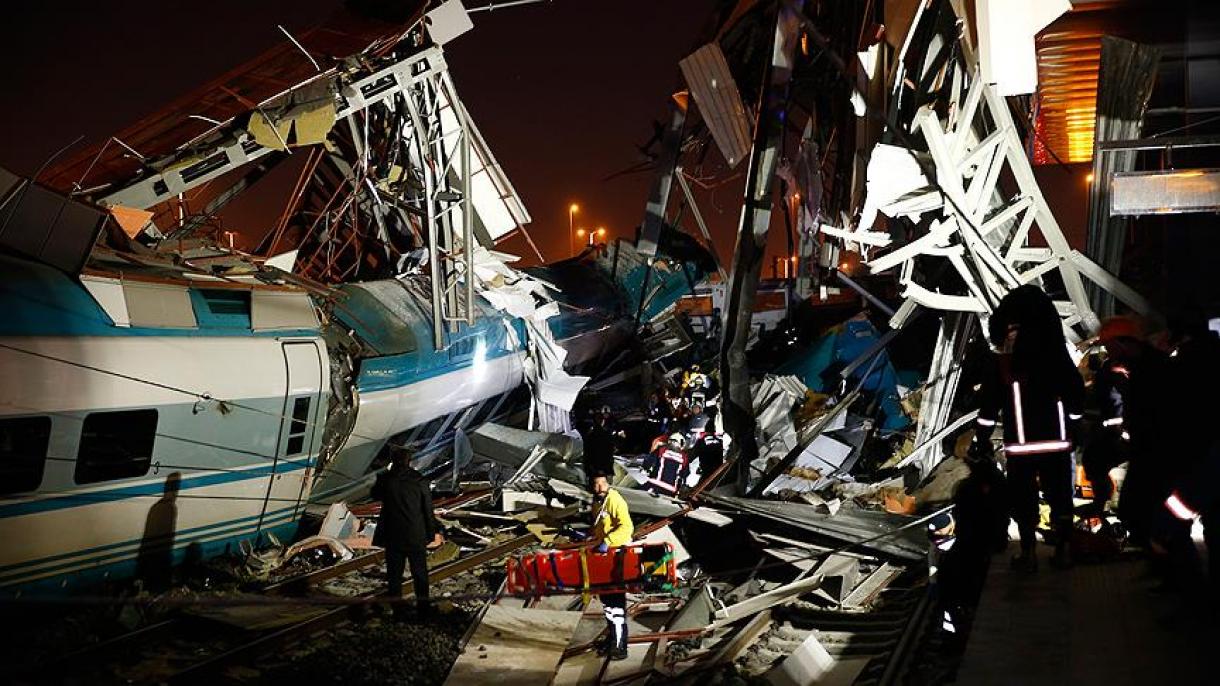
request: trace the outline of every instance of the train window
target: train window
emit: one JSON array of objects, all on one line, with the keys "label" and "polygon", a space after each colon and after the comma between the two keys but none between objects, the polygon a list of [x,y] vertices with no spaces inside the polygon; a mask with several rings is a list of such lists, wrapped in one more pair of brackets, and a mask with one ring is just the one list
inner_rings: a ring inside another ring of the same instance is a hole
[{"label": "train window", "polygon": [[311,397],[299,397],[294,400],[292,416],[285,455],[295,455],[301,453],[304,449],[304,441],[308,426],[308,418],[311,401]]},{"label": "train window", "polygon": [[36,490],[40,485],[43,474],[52,423],[50,417],[22,417],[0,419],[0,494],[9,494]]},{"label": "train window", "polygon": [[143,476],[148,472],[151,462],[159,412],[154,409],[142,409],[92,413],[85,418],[75,468],[75,482],[81,484]]}]

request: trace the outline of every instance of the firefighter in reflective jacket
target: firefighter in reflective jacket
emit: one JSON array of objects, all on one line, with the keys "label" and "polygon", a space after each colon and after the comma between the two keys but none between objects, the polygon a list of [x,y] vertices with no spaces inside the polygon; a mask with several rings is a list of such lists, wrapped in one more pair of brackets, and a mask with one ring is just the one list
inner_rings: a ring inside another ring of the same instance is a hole
[{"label": "firefighter in reflective jacket", "polygon": [[[606,477],[595,477],[592,485],[594,496],[593,504],[594,518],[591,538],[598,553],[606,554],[617,548],[630,543],[634,532],[634,528],[626,502],[618,492],[610,487]],[[607,636],[597,649],[599,655],[609,655],[612,660],[626,659],[628,633],[625,609],[626,603],[625,593],[604,593],[599,596],[607,624]]]},{"label": "firefighter in reflective jacket", "polygon": [[1049,297],[1035,286],[1022,286],[1007,294],[989,320],[990,340],[1001,351],[996,354],[980,388],[980,405],[972,449],[976,454],[990,451],[990,436],[1002,417],[1011,511],[1020,533],[1021,553],[1012,560],[1014,569],[1036,571],[1035,532],[1038,519],[1039,485],[1051,509],[1056,548],[1051,564],[1060,567],[1070,564],[1068,547],[1072,526],[1072,500],[1071,453],[1083,411],[1084,389],[1083,380],[1068,354],[1059,315]]},{"label": "firefighter in reflective jacket", "polygon": [[[1091,412],[1085,412],[1092,417],[1093,426],[1082,452],[1082,463],[1087,479],[1092,485],[1093,511],[1098,515],[1102,514],[1113,493],[1113,485],[1108,471],[1131,458],[1131,438],[1127,418],[1132,392],[1132,361],[1129,351],[1148,347],[1139,340],[1143,337],[1142,328],[1136,320],[1128,317],[1112,317],[1103,322],[1098,334],[1098,342],[1106,348],[1107,356],[1093,377]],[[1133,423],[1140,428],[1140,398],[1136,397],[1134,407],[1136,416]]]},{"label": "firefighter in reflective jacket", "polygon": [[666,444],[659,447],[645,459],[643,465],[647,474],[646,490],[657,494],[676,495],[680,486],[684,484],[689,472],[689,460],[685,451],[686,443],[685,437],[679,433],[674,433],[669,438]]}]

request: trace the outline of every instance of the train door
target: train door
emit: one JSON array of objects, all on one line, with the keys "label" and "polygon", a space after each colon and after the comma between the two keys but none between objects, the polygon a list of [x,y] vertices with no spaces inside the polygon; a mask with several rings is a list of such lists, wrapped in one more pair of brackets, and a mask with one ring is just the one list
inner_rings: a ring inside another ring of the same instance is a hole
[{"label": "train door", "polygon": [[295,521],[304,505],[302,498],[306,481],[311,477],[314,459],[321,437],[321,424],[326,416],[321,412],[323,360],[317,344],[309,341],[283,343],[283,350],[287,380],[280,420],[279,438],[259,525],[259,532]]}]

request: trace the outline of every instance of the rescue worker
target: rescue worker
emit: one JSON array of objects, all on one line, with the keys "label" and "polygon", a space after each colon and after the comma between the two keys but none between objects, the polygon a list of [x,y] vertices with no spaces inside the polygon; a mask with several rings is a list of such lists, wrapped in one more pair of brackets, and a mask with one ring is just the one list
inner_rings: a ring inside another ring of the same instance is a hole
[{"label": "rescue worker", "polygon": [[1101,426],[1121,442],[1128,465],[1117,512],[1134,544],[1147,545],[1152,523],[1159,515],[1162,503],[1169,494],[1173,475],[1182,471],[1173,467],[1183,463],[1184,456],[1165,446],[1167,411],[1163,408],[1168,371],[1168,356],[1145,342],[1139,329],[1122,321],[1108,320],[1098,336],[1106,349],[1114,373],[1109,380],[1114,387],[1108,419],[1110,427]]},{"label": "rescue worker", "polygon": [[1092,427],[1088,440],[1082,452],[1082,463],[1086,477],[1092,486],[1092,514],[1101,516],[1113,494],[1113,484],[1109,475],[1110,470],[1128,460],[1130,433],[1124,424],[1125,400],[1130,394],[1131,371],[1123,354],[1130,346],[1118,339],[1141,339],[1143,334],[1140,324],[1130,317],[1113,317],[1104,321],[1098,335],[1098,343],[1106,349],[1106,357],[1094,375],[1091,390],[1092,399],[1090,416]]},{"label": "rescue worker", "polygon": [[692,406],[690,415],[687,419],[686,432],[692,442],[696,441],[708,430],[709,418],[705,413],[703,405],[697,403]]},{"label": "rescue worker", "polygon": [[1005,481],[994,460],[965,444],[960,445],[958,440],[946,439],[945,443],[952,460],[961,458],[969,470],[968,476],[956,486],[953,498],[954,509],[952,513],[954,544],[942,557],[938,567],[941,609],[948,615],[958,635],[964,637],[971,615],[969,608],[977,606],[991,555],[1007,546],[1008,507],[1005,501]]},{"label": "rescue worker", "polygon": [[647,417],[657,433],[663,433],[668,430],[670,421],[672,416],[672,408],[664,392],[654,392],[648,397],[647,408]]},{"label": "rescue worker", "polygon": [[689,459],[685,451],[687,439],[680,433],[673,433],[669,438],[666,444],[661,446],[647,456],[643,463],[647,476],[645,489],[653,493],[671,496],[677,496],[680,487],[684,484],[689,473]]},{"label": "rescue worker", "polygon": [[[1220,474],[1220,444],[1214,431],[1198,431],[1214,420],[1216,402],[1199,402],[1195,399],[1213,397],[1220,380],[1220,339],[1207,330],[1204,320],[1184,317],[1171,322],[1172,350],[1164,365],[1165,391],[1154,389],[1159,394],[1149,403],[1164,410],[1156,460],[1142,472],[1157,490],[1146,495],[1157,500],[1149,531],[1154,571],[1163,571],[1167,587],[1188,590],[1199,580],[1200,560],[1190,535],[1195,518],[1201,516],[1214,592],[1217,578],[1216,559],[1220,557],[1220,534],[1217,530],[1220,501],[1216,498],[1217,478]],[[1175,395],[1192,398],[1186,402],[1167,401]]]},{"label": "rescue worker", "polygon": [[1049,297],[1034,285],[1016,288],[1004,297],[989,321],[990,342],[1001,352],[996,354],[980,388],[980,405],[972,448],[974,455],[990,456],[990,439],[997,422],[1003,419],[1011,513],[1020,533],[1020,554],[1012,559],[1014,569],[1030,572],[1037,570],[1035,548],[1039,506],[1039,485],[1050,507],[1055,534],[1055,550],[1052,565],[1058,567],[1070,566],[1069,543],[1072,527],[1072,451],[1083,409],[1084,383],[1069,355],[1058,312]]},{"label": "rescue worker", "polygon": [[[594,518],[591,540],[597,553],[606,554],[631,542],[634,530],[627,504],[619,493],[611,487],[606,477],[598,477],[593,480],[592,488],[594,496],[593,504]],[[628,632],[626,612],[626,593],[620,592],[599,594],[607,624],[607,636],[597,649],[599,655],[608,655],[613,660],[622,660],[627,658]]]},{"label": "rescue worker", "polygon": [[610,425],[611,414],[609,406],[604,406],[593,414],[591,425],[583,433],[583,466],[587,484],[592,484],[593,479],[600,477],[614,478],[614,461],[615,433]]},{"label": "rescue worker", "polygon": [[692,364],[688,371],[684,373],[682,385],[682,394],[684,399],[690,404],[702,404],[706,394],[707,381],[706,376],[702,373],[699,364]]},{"label": "rescue worker", "polygon": [[430,595],[427,562],[428,549],[439,547],[444,540],[434,514],[429,481],[410,465],[411,452],[400,450],[387,470],[379,475],[372,488],[372,497],[382,503],[379,519],[374,533],[373,544],[384,548],[387,573],[387,595],[394,604],[394,616],[400,618],[405,616],[403,606],[396,601],[401,599],[404,568],[409,563],[419,615],[428,615],[432,610]]},{"label": "rescue worker", "polygon": [[[1196,518],[1201,518],[1208,561],[1209,600],[1216,609],[1220,609],[1220,497],[1214,484],[1220,483],[1220,440],[1213,440],[1208,453],[1195,463],[1189,474],[1178,482],[1164,502],[1164,507],[1169,516],[1180,522],[1179,527],[1186,531],[1186,544],[1193,544],[1189,539],[1189,530]],[[1193,550],[1186,550],[1184,557],[1189,557]]]},{"label": "rescue worker", "polygon": [[722,437],[716,431],[707,431],[696,440],[692,448],[693,457],[697,458],[699,462],[699,473],[702,481],[708,478],[720,468],[724,461],[724,447]]}]

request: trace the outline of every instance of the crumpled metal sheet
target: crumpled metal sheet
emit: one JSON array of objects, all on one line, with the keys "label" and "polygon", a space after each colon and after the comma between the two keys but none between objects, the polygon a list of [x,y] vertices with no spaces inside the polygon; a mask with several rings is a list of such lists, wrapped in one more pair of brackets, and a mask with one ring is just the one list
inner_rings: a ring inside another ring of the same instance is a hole
[{"label": "crumpled metal sheet", "polygon": [[[870,551],[875,554],[909,560],[922,560],[926,558],[928,547],[925,533],[918,527],[899,532],[895,530],[911,521],[910,517],[866,510],[844,506],[834,515],[821,514],[814,506],[799,503],[770,501],[749,498],[718,496],[704,493],[703,497],[714,504],[767,518],[845,543],[858,544],[860,549]],[[893,535],[875,540],[867,540],[887,533]]]}]

